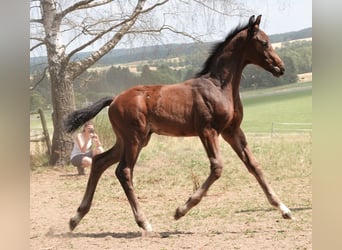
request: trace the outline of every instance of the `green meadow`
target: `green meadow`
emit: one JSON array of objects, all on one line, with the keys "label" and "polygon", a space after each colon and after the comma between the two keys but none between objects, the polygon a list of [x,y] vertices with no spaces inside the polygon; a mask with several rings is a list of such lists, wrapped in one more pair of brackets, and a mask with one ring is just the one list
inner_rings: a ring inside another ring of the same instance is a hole
[{"label": "green meadow", "polygon": [[263,132],[271,132],[273,122],[282,123],[312,123],[312,82],[309,83],[293,84],[280,87],[254,91],[242,92],[241,94],[244,107],[244,118],[242,123],[242,127],[245,132],[250,132],[254,133]]}]

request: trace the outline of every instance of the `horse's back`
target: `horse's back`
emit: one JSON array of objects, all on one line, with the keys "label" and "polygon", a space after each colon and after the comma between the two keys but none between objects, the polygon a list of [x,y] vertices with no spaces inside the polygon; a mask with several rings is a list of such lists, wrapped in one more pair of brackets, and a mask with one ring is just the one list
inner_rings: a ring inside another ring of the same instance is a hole
[{"label": "horse's back", "polygon": [[120,127],[123,129],[129,129],[129,128],[148,131],[160,134],[180,136],[194,135],[192,122],[193,98],[191,83],[188,81],[186,82],[167,85],[139,85],[131,88],[123,92],[116,97],[109,108],[109,116],[114,128],[115,127]]}]

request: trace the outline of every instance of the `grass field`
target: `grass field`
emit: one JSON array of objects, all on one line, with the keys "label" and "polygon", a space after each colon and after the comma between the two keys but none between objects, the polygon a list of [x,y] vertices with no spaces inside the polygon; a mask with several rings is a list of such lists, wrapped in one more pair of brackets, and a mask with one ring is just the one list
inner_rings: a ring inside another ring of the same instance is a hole
[{"label": "grass field", "polygon": [[281,87],[242,93],[242,100],[244,107],[244,118],[242,126],[245,132],[270,132],[272,127],[272,122],[304,123],[312,123],[312,83],[301,84],[287,85],[287,87]]}]

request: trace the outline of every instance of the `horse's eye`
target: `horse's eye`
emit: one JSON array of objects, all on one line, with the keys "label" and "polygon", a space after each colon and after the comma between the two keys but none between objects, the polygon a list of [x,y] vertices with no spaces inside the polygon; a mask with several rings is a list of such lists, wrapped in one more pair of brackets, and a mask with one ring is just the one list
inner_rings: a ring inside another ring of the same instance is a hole
[{"label": "horse's eye", "polygon": [[262,45],[264,48],[268,48],[268,42],[264,40],[262,40],[260,41]]}]

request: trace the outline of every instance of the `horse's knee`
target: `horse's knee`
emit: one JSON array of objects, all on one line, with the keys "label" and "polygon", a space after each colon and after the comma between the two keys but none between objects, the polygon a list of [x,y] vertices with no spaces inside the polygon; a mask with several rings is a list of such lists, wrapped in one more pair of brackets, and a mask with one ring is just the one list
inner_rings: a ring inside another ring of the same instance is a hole
[{"label": "horse's knee", "polygon": [[120,167],[121,166],[118,166],[115,171],[115,174],[118,180],[120,181],[121,180],[123,175],[122,170]]},{"label": "horse's knee", "polygon": [[124,170],[120,165],[119,163],[119,165],[116,169],[115,171],[116,177],[120,180],[124,178],[125,178],[125,174]]},{"label": "horse's knee", "polygon": [[216,167],[213,171],[213,175],[215,178],[216,179],[220,178],[222,174],[222,166],[218,166],[220,167]]},{"label": "horse's knee", "polygon": [[222,162],[220,161],[222,160],[214,159],[210,159],[211,165],[211,175],[216,179],[220,178],[222,174],[223,166]]},{"label": "horse's knee", "polygon": [[119,165],[116,169],[115,173],[117,178],[120,182],[120,183],[124,184],[122,183],[127,183],[131,181],[131,169],[126,167],[124,168],[120,166],[120,163]]}]

